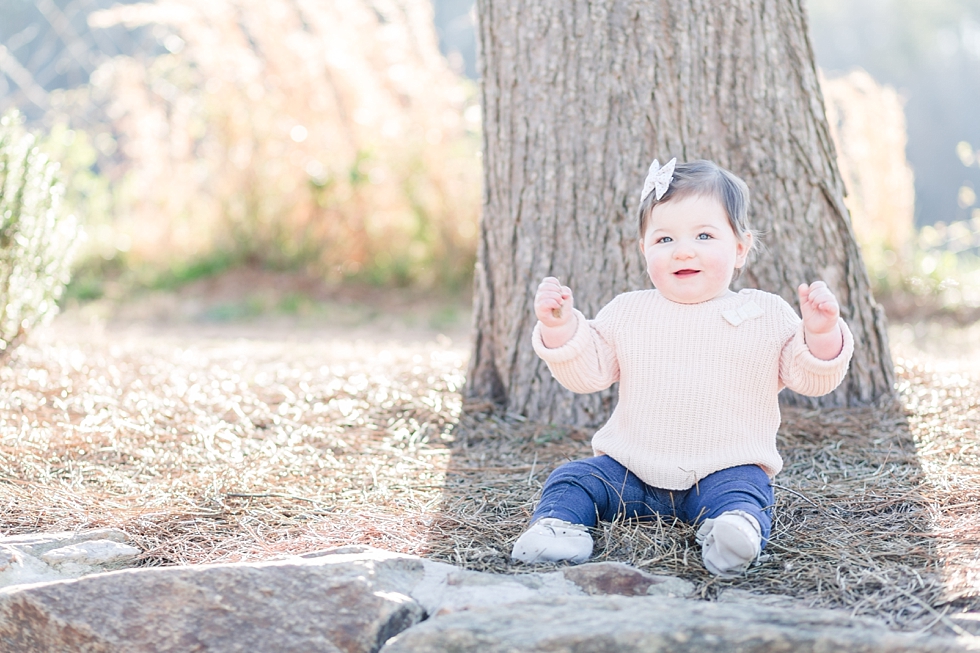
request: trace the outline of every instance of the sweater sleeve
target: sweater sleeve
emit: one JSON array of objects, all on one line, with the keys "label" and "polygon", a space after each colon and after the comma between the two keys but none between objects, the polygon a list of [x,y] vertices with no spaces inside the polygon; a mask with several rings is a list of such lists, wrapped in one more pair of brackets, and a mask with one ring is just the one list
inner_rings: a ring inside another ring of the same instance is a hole
[{"label": "sweater sleeve", "polygon": [[786,388],[807,396],[820,396],[832,392],[842,381],[847,371],[854,347],[853,336],[843,319],[838,319],[843,335],[843,346],[839,355],[831,360],[821,360],[811,354],[805,342],[803,322],[797,317],[799,323],[790,339],[784,345],[780,356],[779,369],[780,382]]},{"label": "sweater sleeve", "polygon": [[603,390],[619,380],[620,369],[611,332],[611,312],[608,304],[593,321],[587,320],[579,310],[574,310],[577,327],[574,335],[566,344],[556,348],[549,348],[544,345],[541,334],[541,322],[537,323],[532,334],[532,344],[537,355],[545,361],[553,375],[565,388],[577,393],[589,393]]}]

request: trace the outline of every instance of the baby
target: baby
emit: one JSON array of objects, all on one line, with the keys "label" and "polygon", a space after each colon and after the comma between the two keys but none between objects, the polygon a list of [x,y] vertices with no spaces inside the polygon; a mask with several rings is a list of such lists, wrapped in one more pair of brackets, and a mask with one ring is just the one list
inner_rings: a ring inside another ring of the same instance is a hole
[{"label": "baby", "polygon": [[533,333],[533,347],[562,385],[578,394],[600,391],[619,381],[619,401],[608,422],[595,433],[592,442],[595,457],[563,464],[548,477],[529,529],[515,542],[511,557],[528,563],[565,560],[578,563],[589,559],[594,543],[588,531],[600,520],[649,517],[656,514],[695,524],[705,567],[720,577],[741,574],[759,556],[770,535],[774,499],[771,480],[783,466],[775,444],[780,418],[777,395],[783,387],[815,397],[833,391],[845,376],[853,349],[853,337],[840,316],[838,300],[823,281],[798,286],[802,320],[782,297],[755,289],[734,292],[728,287],[746,263],[754,238],[747,225],[749,190],[739,177],[707,160],[660,167],[655,159],[642,192],[639,213],[639,245],[655,289],[619,294],[591,320],[573,308],[572,291],[551,276],[542,280],[533,305],[538,320]]}]

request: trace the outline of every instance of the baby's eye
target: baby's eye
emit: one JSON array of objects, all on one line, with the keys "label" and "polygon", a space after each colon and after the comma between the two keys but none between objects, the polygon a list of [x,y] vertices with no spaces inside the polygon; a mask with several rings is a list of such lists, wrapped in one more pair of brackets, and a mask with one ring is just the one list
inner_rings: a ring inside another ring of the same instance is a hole
[{"label": "baby's eye", "polygon": [[712,236],[705,232],[701,232],[703,233],[698,234],[697,239],[700,240],[708,240],[712,238]]},{"label": "baby's eye", "polygon": [[667,243],[672,242],[672,238],[668,236],[663,236],[656,240],[657,243]]}]

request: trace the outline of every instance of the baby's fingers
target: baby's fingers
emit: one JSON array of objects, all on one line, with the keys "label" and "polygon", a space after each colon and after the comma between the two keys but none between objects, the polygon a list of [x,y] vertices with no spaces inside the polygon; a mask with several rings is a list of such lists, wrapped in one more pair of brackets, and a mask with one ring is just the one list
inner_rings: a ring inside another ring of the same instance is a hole
[{"label": "baby's fingers", "polygon": [[805,303],[808,299],[810,290],[810,286],[805,283],[798,285],[798,294],[799,300],[801,304]]},{"label": "baby's fingers", "polygon": [[816,281],[811,284],[801,284],[798,288],[798,292],[801,304],[806,303],[816,306],[829,301],[837,302],[835,297],[824,281]]},{"label": "baby's fingers", "polygon": [[560,292],[561,286],[560,281],[554,277],[545,277],[541,282],[538,287],[538,292],[545,290],[559,290]]},{"label": "baby's fingers", "polygon": [[572,293],[570,288],[566,286],[561,286],[560,291],[559,305],[552,310],[552,316],[557,319],[562,319],[565,315],[564,307],[571,304]]},{"label": "baby's fingers", "polygon": [[562,303],[562,298],[561,294],[552,290],[547,290],[538,293],[535,302],[536,306],[546,310],[550,310],[559,307]]},{"label": "baby's fingers", "polygon": [[830,301],[836,301],[834,296],[827,288],[821,288],[815,289],[811,288],[809,293],[808,300],[814,304],[821,304]]},{"label": "baby's fingers", "polygon": [[814,305],[822,306],[830,304],[837,305],[837,300],[833,293],[825,285],[818,288],[811,286],[809,294],[809,299]]}]

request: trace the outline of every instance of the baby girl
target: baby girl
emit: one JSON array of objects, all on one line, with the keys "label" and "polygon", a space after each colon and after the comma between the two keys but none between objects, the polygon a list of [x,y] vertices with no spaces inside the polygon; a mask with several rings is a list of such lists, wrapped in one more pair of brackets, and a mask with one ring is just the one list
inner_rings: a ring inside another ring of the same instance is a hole
[{"label": "baby girl", "polygon": [[677,164],[673,160],[662,168],[654,161],[642,192],[639,213],[639,246],[655,289],[624,293],[611,300],[591,321],[574,308],[571,290],[552,277],[542,280],[533,305],[538,322],[533,332],[533,347],[562,386],[579,393],[597,392],[619,381],[619,401],[608,422],[595,433],[592,443],[595,456],[561,465],[548,478],[528,529],[515,543],[511,557],[525,562],[558,561],[584,562],[594,547],[589,531],[600,520],[662,516],[695,524],[705,566],[713,575],[728,576],[743,573],[766,546],[772,525],[773,492],[771,481],[783,465],[775,444],[780,418],[777,396],[782,387],[813,397],[832,392],[845,376],[853,349],[853,337],[840,315],[838,300],[823,281],[798,286],[802,320],[782,297],[751,288],[733,292],[729,285],[746,263],[754,238],[747,224],[749,193],[744,181],[709,160]]}]

